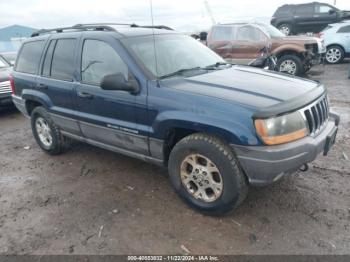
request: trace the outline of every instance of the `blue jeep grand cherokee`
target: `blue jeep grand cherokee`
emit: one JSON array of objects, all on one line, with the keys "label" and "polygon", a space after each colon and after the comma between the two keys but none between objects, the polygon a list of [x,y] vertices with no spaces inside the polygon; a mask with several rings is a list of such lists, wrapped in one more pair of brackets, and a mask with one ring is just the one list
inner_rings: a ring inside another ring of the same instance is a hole
[{"label": "blue jeep grand cherokee", "polygon": [[138,27],[120,27],[101,25],[77,25],[73,27],[40,31],[22,45],[13,74],[13,100],[20,111],[30,117],[33,134],[40,147],[51,155],[61,153],[70,139],[78,140],[126,155],[168,167],[171,182],[176,191],[189,205],[209,214],[223,213],[236,207],[245,199],[249,186],[270,184],[285,175],[295,172],[303,165],[314,160],[319,153],[327,154],[335,139],[339,118],[336,114],[330,112],[325,88],[319,83],[259,69],[227,64],[215,53],[190,37],[167,30],[160,30]]}]

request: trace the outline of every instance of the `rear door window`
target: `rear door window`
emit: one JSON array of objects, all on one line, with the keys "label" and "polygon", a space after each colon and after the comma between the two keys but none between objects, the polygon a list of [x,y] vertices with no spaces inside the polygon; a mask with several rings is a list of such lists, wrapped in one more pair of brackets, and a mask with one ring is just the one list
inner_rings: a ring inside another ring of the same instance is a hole
[{"label": "rear door window", "polygon": [[36,74],[36,73],[38,69],[42,52],[44,47],[45,41],[41,40],[42,41],[36,41],[25,43],[23,46],[19,56],[17,60],[16,69],[16,71],[31,74]]},{"label": "rear door window", "polygon": [[51,77],[57,79],[69,81],[73,81],[74,67],[74,56],[75,52],[76,40],[74,39],[59,39],[56,44],[53,55],[51,66]]},{"label": "rear door window", "polygon": [[103,77],[110,74],[115,74],[120,73],[124,75],[125,79],[128,79],[129,75],[128,68],[127,66],[115,50],[108,44],[102,41],[96,40],[89,40],[85,40],[83,47],[81,67],[81,72],[82,82],[85,83],[99,86]]},{"label": "rear door window", "polygon": [[313,4],[301,4],[303,5],[299,5],[296,7],[296,11],[295,14],[299,16],[312,16],[314,12],[314,9]]},{"label": "rear door window", "polygon": [[212,39],[216,41],[228,41],[232,40],[232,27],[230,26],[216,26],[215,28],[214,26],[213,36],[212,34]]},{"label": "rear door window", "polygon": [[255,42],[262,41],[266,40],[266,36],[264,35],[262,31],[252,26],[248,25],[249,26],[242,26],[237,28],[237,30],[235,40],[244,41],[251,41]]}]

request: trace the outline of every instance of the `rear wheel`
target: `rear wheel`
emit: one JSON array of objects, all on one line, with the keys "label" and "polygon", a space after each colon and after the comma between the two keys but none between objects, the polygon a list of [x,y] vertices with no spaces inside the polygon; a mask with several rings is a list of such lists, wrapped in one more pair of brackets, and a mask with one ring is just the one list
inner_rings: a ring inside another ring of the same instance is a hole
[{"label": "rear wheel", "polygon": [[327,48],[326,57],[326,61],[331,64],[334,64],[342,62],[344,58],[344,51],[342,47],[336,45],[332,45]]},{"label": "rear wheel", "polygon": [[36,141],[41,148],[46,152],[50,154],[55,155],[60,154],[63,150],[65,146],[65,140],[61,134],[58,127],[55,124],[50,117],[48,112],[44,107],[38,106],[33,111],[31,114],[31,125],[33,134]]},{"label": "rear wheel", "polygon": [[191,206],[207,214],[213,215],[225,213],[237,207],[246,197],[248,190],[248,184],[245,176],[239,167],[238,162],[231,148],[215,137],[204,134],[193,134],[183,139],[177,143],[171,152],[169,160],[169,171],[170,179],[175,190],[184,201]]},{"label": "rear wheel", "polygon": [[278,59],[277,64],[277,70],[280,72],[286,73],[292,75],[299,76],[305,73],[303,69],[303,64],[301,60],[298,56],[294,55],[284,55]]},{"label": "rear wheel", "polygon": [[287,36],[292,34],[292,28],[290,24],[285,23],[278,26],[279,31],[280,31],[286,35]]}]

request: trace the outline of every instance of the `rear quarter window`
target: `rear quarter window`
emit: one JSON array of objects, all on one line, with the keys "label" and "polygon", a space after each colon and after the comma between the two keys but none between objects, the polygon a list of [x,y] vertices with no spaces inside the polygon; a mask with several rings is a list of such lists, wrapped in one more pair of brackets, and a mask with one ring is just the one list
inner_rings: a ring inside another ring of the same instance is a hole
[{"label": "rear quarter window", "polygon": [[20,54],[17,60],[16,67],[15,71],[32,74],[36,74],[37,71],[39,66],[40,60],[44,46],[45,42],[44,40],[39,40],[41,41],[34,41],[23,44],[23,46],[20,52]]},{"label": "rear quarter window", "polygon": [[292,6],[281,6],[283,7],[279,7],[275,13],[274,16],[279,17],[284,16],[288,16],[292,15],[292,13],[294,9],[294,7]]}]

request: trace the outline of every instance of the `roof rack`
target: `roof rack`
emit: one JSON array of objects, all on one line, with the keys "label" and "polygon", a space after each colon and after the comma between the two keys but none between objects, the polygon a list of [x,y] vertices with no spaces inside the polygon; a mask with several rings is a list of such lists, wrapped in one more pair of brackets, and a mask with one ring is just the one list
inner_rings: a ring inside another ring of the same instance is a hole
[{"label": "roof rack", "polygon": [[95,31],[112,31],[117,32],[117,30],[113,27],[111,26],[127,26],[135,28],[152,28],[170,30],[174,30],[171,28],[163,25],[155,26],[141,26],[134,23],[133,24],[117,23],[96,23],[92,24],[77,24],[73,26],[69,27],[63,27],[48,29],[42,29],[32,33],[31,37],[35,37],[43,34],[54,33],[59,33],[73,31],[90,31],[88,30]]}]

